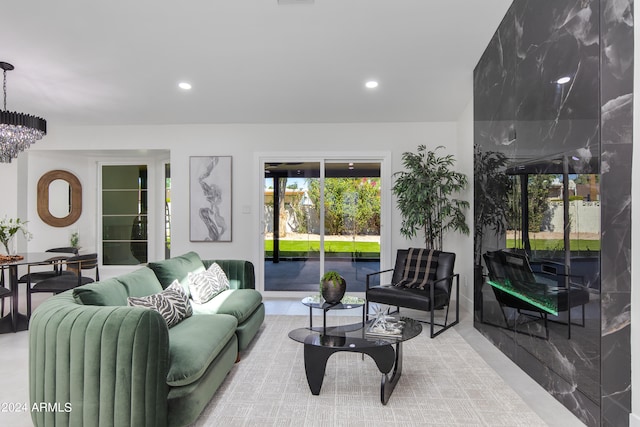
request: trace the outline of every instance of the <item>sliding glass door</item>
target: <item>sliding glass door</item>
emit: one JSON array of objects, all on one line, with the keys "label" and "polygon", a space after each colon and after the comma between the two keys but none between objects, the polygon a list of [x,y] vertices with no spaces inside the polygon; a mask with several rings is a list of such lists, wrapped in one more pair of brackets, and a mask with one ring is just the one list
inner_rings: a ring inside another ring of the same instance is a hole
[{"label": "sliding glass door", "polygon": [[270,161],[264,163],[264,206],[263,213],[264,235],[264,291],[298,291],[317,292],[320,276],[327,270],[336,270],[346,279],[348,292],[364,292],[366,273],[378,271],[380,263],[380,220],[381,214],[380,161],[344,160],[282,162]]}]

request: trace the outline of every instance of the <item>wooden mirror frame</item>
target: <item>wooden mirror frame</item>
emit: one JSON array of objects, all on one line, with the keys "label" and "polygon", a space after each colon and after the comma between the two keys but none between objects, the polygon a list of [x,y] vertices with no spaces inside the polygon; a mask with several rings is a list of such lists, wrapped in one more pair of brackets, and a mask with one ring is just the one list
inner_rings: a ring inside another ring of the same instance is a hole
[{"label": "wooden mirror frame", "polygon": [[[61,170],[53,170],[44,174],[39,180],[37,186],[37,212],[42,221],[49,225],[56,227],[63,227],[68,226],[76,222],[79,218],[82,212],[82,187],[78,178],[73,174],[67,171]],[[60,218],[53,216],[49,209],[49,187],[52,182],[59,179],[64,180],[69,184],[71,193],[71,202],[70,211],[67,216]]]}]

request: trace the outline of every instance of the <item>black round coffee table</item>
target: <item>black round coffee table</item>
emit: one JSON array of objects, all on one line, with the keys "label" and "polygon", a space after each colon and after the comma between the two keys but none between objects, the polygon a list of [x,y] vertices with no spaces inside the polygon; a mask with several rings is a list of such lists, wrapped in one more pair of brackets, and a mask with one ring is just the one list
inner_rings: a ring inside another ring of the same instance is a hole
[{"label": "black round coffee table", "polygon": [[304,357],[306,377],[311,391],[313,395],[318,395],[322,386],[328,360],[331,355],[337,352],[343,351],[360,353],[369,355],[375,362],[382,375],[381,386],[381,402],[386,405],[401,375],[402,367],[402,342],[406,341],[419,335],[422,331],[422,326],[418,321],[403,317],[404,324],[401,335],[395,336],[386,336],[372,335],[366,332],[372,321],[367,321],[364,327],[361,323],[340,326],[311,328],[299,328],[289,332],[289,338],[304,344]]}]

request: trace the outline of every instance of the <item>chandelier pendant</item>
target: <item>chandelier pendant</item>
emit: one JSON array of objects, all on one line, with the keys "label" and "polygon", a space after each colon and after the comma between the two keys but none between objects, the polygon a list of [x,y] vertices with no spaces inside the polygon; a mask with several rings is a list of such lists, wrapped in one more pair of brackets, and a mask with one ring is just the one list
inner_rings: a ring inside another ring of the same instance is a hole
[{"label": "chandelier pendant", "polygon": [[0,62],[0,67],[3,71],[3,90],[4,98],[3,109],[0,113],[0,163],[9,163],[32,144],[41,139],[46,133],[46,120],[38,117],[27,114],[7,111],[6,101],[7,99],[7,92],[6,77],[7,71],[13,70],[14,66],[6,62]]}]

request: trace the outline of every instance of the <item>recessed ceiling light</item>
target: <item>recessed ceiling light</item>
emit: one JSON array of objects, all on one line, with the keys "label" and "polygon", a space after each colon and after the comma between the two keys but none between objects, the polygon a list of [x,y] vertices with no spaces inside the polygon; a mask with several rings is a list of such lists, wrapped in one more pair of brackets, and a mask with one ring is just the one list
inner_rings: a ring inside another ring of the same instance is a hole
[{"label": "recessed ceiling light", "polygon": [[568,83],[571,79],[571,77],[567,76],[565,76],[560,78],[555,82],[558,84],[564,84]]},{"label": "recessed ceiling light", "polygon": [[190,83],[185,82],[181,82],[178,84],[179,88],[180,88],[184,90],[190,90],[192,87]]},{"label": "recessed ceiling light", "polygon": [[372,80],[365,82],[365,86],[370,89],[372,89],[377,88],[379,84],[377,81]]}]

